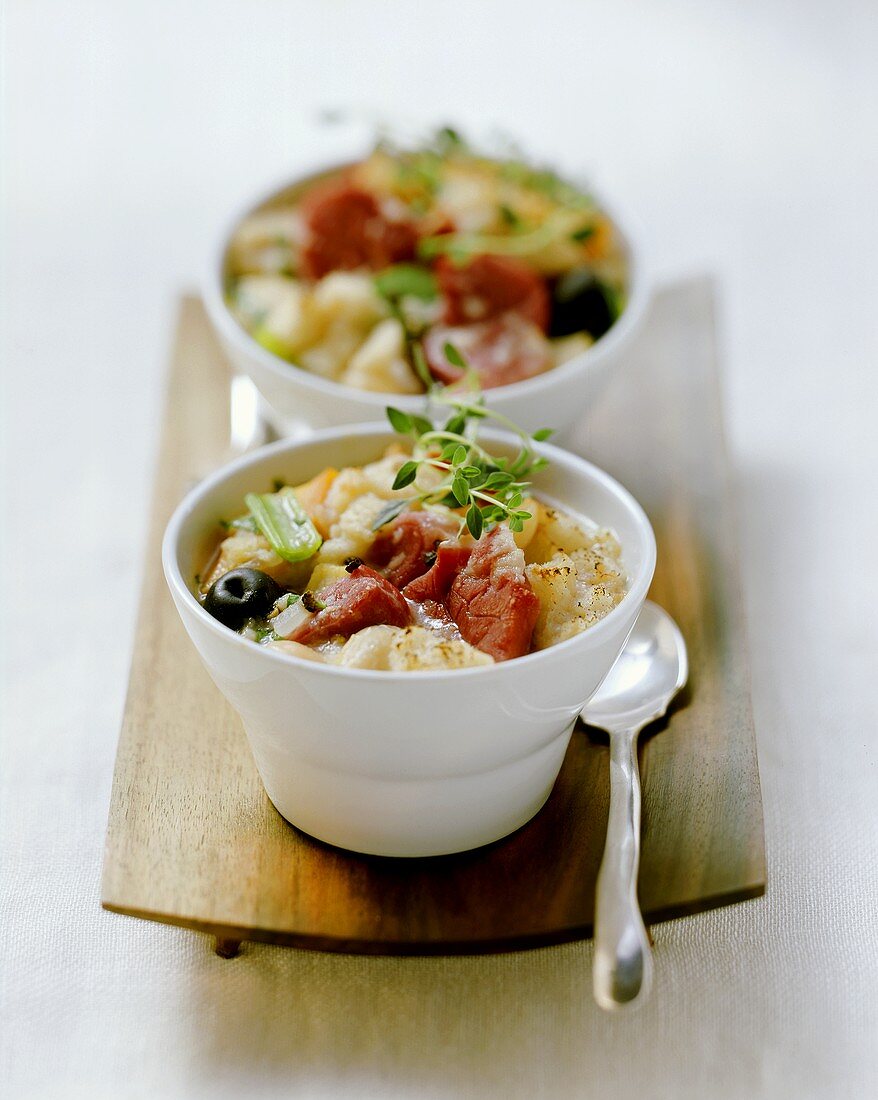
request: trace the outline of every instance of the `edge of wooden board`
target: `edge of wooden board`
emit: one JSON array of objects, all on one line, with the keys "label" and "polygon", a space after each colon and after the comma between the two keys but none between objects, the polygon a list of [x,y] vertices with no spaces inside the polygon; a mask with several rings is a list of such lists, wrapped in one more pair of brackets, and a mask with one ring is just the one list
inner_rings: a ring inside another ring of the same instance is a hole
[{"label": "edge of wooden board", "polygon": [[[260,943],[328,953],[357,954],[380,956],[458,956],[511,953],[549,947],[592,938],[594,926],[588,925],[559,929],[554,933],[522,934],[499,939],[458,941],[441,940],[412,942],[346,939],[334,937],[282,932],[256,927],[226,925],[187,917],[126,907],[104,901],[101,906],[105,911],[202,933],[220,940]],[[644,913],[645,923],[649,926],[752,900],[765,894],[765,883],[759,882],[728,893],[650,912]]]}]

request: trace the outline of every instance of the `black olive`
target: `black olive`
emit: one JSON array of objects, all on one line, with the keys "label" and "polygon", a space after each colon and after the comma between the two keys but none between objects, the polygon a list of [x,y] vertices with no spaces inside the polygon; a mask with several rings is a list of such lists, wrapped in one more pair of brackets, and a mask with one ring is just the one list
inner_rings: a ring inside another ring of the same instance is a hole
[{"label": "black olive", "polygon": [[612,325],[617,317],[611,291],[598,280],[588,268],[576,268],[560,277],[553,288],[550,330],[550,337],[561,337],[585,330],[596,339],[603,335]]},{"label": "black olive", "polygon": [[225,625],[236,631],[241,629],[249,618],[265,616],[284,591],[274,579],[262,571],[251,568],[239,568],[227,572],[215,581],[206,594],[204,602],[205,610]]}]

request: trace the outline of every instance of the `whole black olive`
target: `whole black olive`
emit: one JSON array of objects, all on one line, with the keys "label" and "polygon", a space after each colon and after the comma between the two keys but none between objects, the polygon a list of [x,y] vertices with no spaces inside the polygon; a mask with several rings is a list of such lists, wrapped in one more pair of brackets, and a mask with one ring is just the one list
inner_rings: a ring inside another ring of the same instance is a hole
[{"label": "whole black olive", "polygon": [[608,288],[598,280],[588,268],[576,268],[560,277],[553,288],[550,328],[550,337],[561,337],[585,330],[596,340],[612,326],[616,318],[615,304]]},{"label": "whole black olive", "polygon": [[284,591],[274,579],[262,571],[251,568],[239,568],[230,571],[218,578],[209,589],[204,600],[205,610],[225,625],[237,631],[251,618],[265,616]]}]

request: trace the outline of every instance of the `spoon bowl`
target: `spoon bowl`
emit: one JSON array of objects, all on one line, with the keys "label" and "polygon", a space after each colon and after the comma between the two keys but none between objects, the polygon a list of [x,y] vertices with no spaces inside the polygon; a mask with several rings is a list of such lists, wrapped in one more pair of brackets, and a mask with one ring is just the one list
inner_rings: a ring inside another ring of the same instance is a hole
[{"label": "spoon bowl", "polygon": [[646,600],[625,647],[609,673],[583,710],[582,718],[590,725],[605,729],[610,723],[614,728],[620,724],[646,724],[662,717],[671,701],[686,683],[688,676],[688,661],[685,643],[675,622],[663,609]]}]

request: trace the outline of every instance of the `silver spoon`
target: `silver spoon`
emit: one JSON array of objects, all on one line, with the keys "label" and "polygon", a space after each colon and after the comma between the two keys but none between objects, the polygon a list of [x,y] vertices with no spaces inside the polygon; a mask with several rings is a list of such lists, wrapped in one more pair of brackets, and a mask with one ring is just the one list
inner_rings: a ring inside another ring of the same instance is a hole
[{"label": "silver spoon", "polygon": [[637,758],[637,739],[642,728],[664,715],[671,700],[687,682],[688,666],[685,642],[671,616],[647,600],[620,658],[582,712],[583,721],[610,734],[610,806],[605,849],[598,877],[595,912],[593,988],[596,1001],[603,1009],[619,1009],[646,996],[652,979],[652,960],[649,941],[637,900],[637,884],[640,849],[641,796]]},{"label": "silver spoon", "polygon": [[230,445],[231,457],[237,457],[270,441],[272,437],[271,432],[260,411],[260,394],[252,382],[246,375],[234,374],[230,382],[229,404],[230,420]]}]

